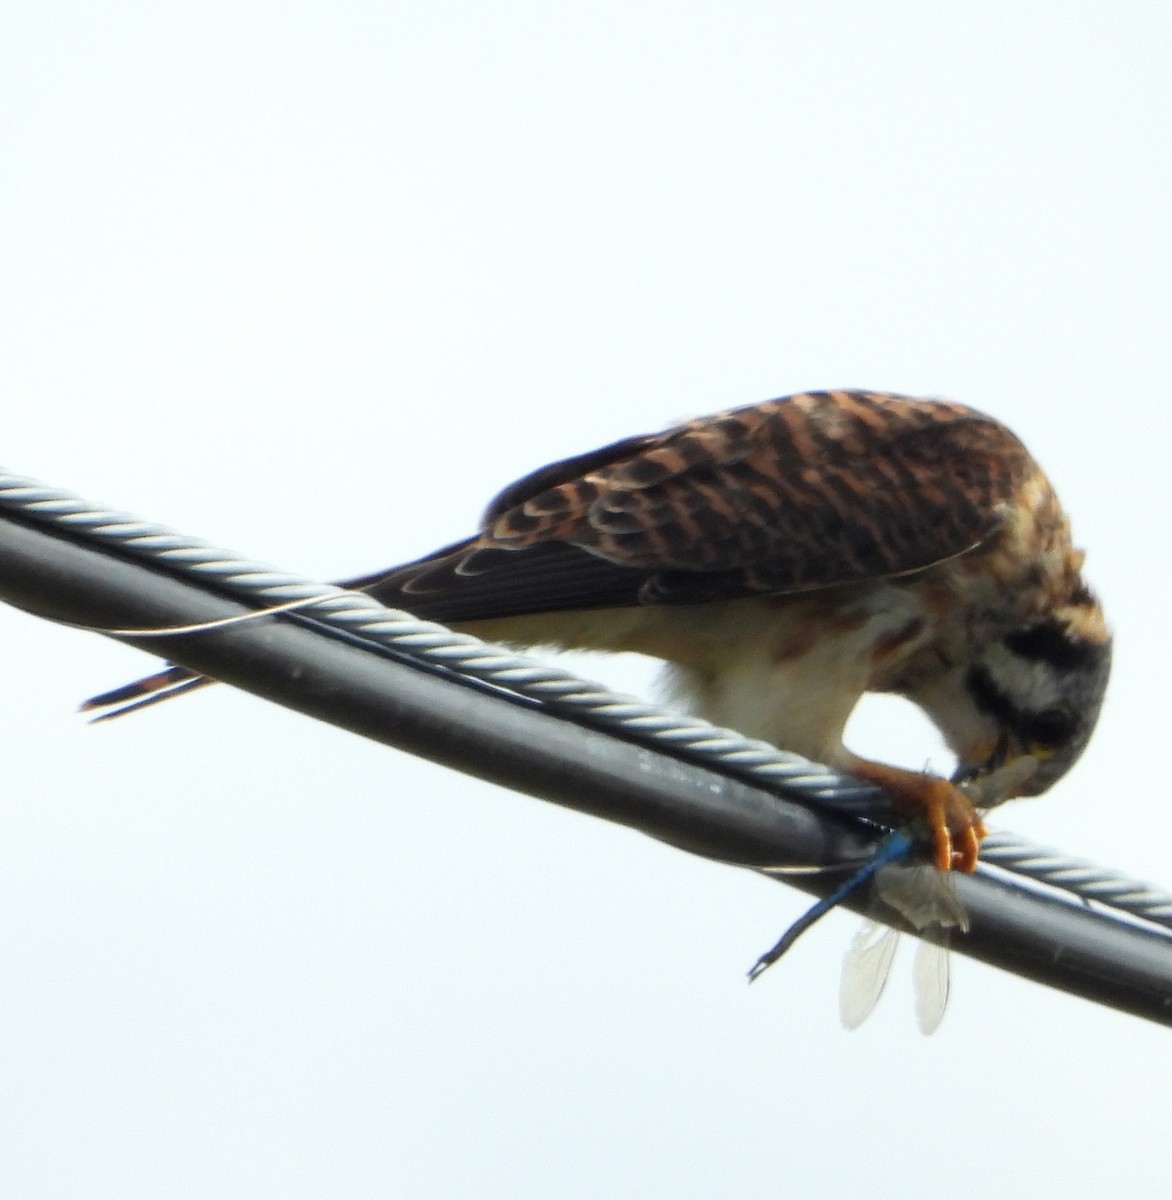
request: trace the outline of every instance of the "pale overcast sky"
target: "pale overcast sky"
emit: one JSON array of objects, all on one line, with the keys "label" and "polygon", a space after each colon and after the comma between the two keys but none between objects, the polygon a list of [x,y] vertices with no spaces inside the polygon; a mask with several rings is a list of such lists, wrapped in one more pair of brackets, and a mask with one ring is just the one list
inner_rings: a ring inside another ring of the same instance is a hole
[{"label": "pale overcast sky", "polygon": [[[378,568],[467,533],[496,489],[541,463],[688,416],[812,387],[860,386],[955,398],[995,414],[1022,435],[1057,482],[1118,636],[1115,675],[1100,731],[1081,765],[1047,797],[1003,809],[996,824],[1170,886],[1168,622],[1172,280],[1172,8],[1163,3],[639,3],[74,4],[9,2],[0,21],[0,373],[6,466],[320,579]],[[907,949],[882,1007],[859,1032],[839,1028],[838,965],[858,919],[835,913],[752,990],[743,974],[807,903],[800,893],[420,762],[220,687],[112,726],[90,729],[71,710],[81,698],[131,677],[151,660],[115,644],[0,609],[8,749],[0,818],[0,1194],[8,1200],[56,1197],[807,1197],[1166,1196],[1172,1161],[1166,1122],[1172,1034],[957,958],[951,1011],[933,1039],[914,1030]],[[874,705],[855,727],[858,747],[912,765],[947,765],[936,737],[893,705]],[[629,689],[649,686],[646,663],[589,661],[582,669]]]}]

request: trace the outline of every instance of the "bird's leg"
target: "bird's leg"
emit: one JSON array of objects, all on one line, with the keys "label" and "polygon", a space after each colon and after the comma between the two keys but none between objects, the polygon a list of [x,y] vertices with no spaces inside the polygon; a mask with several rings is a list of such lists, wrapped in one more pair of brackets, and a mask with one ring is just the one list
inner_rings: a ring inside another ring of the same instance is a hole
[{"label": "bird's leg", "polygon": [[888,795],[894,808],[901,813],[921,818],[927,823],[934,849],[933,862],[939,870],[957,869],[971,873],[978,863],[980,840],[985,836],[986,829],[974,805],[956,786],[943,778],[853,757],[847,768],[850,773],[880,786]]}]

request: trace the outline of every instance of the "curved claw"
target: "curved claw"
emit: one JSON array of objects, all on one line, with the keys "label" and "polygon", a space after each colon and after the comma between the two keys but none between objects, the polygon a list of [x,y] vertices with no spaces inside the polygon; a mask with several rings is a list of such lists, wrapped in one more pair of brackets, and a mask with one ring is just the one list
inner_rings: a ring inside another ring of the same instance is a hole
[{"label": "curved claw", "polygon": [[942,779],[929,779],[931,786],[925,789],[923,813],[933,840],[935,866],[942,871],[955,869],[970,873],[975,870],[979,858],[980,842],[987,830],[971,801],[952,784]]},{"label": "curved claw", "polygon": [[887,792],[894,807],[900,812],[923,819],[927,825],[933,848],[933,863],[940,871],[959,870],[970,873],[975,869],[979,858],[980,842],[986,832],[985,826],[972,802],[957,786],[942,778],[864,760],[856,760],[849,766],[852,773],[877,784]]}]

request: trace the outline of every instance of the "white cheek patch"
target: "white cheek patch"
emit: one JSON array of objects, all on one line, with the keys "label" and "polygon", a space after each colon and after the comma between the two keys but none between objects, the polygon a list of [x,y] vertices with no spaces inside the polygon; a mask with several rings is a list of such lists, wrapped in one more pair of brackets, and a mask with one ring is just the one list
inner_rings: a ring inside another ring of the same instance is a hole
[{"label": "white cheek patch", "polygon": [[1001,644],[990,647],[982,657],[984,667],[991,681],[1001,693],[1013,702],[1015,708],[1024,712],[1038,712],[1060,705],[1066,697],[1066,686],[1069,682],[1069,676],[1056,670],[1054,666],[1042,661],[1027,659]]}]

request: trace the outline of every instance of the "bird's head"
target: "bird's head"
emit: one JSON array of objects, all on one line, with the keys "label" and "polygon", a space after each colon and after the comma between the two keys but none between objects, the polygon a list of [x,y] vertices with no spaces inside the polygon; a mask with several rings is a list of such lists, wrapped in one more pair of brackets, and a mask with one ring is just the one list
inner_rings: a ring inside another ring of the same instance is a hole
[{"label": "bird's head", "polygon": [[1046,791],[1072,767],[1087,745],[1097,721],[1108,680],[1111,660],[1111,640],[1098,601],[1081,584],[1071,599],[1038,622],[1020,628],[983,648],[979,656],[964,669],[961,698],[938,714],[942,730],[960,759],[956,780],[978,779],[1025,755],[1037,763],[1013,794],[1034,796]]}]

